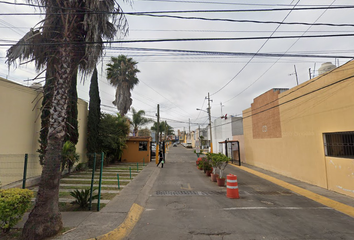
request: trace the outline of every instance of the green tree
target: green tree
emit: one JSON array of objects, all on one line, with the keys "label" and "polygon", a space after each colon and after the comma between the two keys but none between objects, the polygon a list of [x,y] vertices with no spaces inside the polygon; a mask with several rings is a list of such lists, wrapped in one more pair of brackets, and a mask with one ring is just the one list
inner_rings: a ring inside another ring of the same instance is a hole
[{"label": "green tree", "polygon": [[140,110],[137,112],[133,107],[132,109],[132,120],[131,118],[130,122],[133,127],[133,130],[134,136],[138,136],[138,133],[139,127],[151,122],[153,122],[153,120],[144,117],[145,113],[145,111],[144,110]]},{"label": "green tree", "polygon": [[123,116],[127,113],[131,105],[132,105],[131,92],[130,92],[139,81],[136,75],[139,71],[136,66],[138,64],[133,59],[128,57],[124,55],[119,55],[117,58],[112,56],[111,63],[107,63],[107,78],[112,86],[116,87],[116,94],[115,99],[113,103],[117,108],[120,114]]},{"label": "green tree", "polygon": [[[169,135],[172,135],[174,132],[173,128],[169,125],[168,125],[167,121],[162,121],[164,122],[160,122],[159,127],[160,140],[162,139],[162,135],[164,132],[165,136],[165,137]],[[156,132],[157,128],[157,122],[154,122],[152,128],[151,126],[151,130]]]},{"label": "green tree", "polygon": [[102,144],[102,150],[105,154],[108,162],[117,161],[121,158],[123,150],[126,145],[126,140],[129,133],[130,127],[128,118],[123,117],[119,114],[115,115],[106,114],[102,114],[100,125],[100,133],[99,137]]},{"label": "green tree", "polygon": [[151,135],[151,131],[147,128],[142,129],[138,130],[138,136],[143,136],[150,137]]},{"label": "green tree", "polygon": [[[89,110],[87,128],[87,151],[89,154],[92,153],[99,153],[101,150],[101,144],[99,136],[99,127],[101,115],[101,111],[100,106],[101,100],[100,100],[98,84],[97,70],[95,67],[91,80],[89,95],[90,99],[89,104]],[[92,167],[92,162],[90,161],[88,166]]]},{"label": "green tree", "polygon": [[79,161],[79,154],[76,153],[76,149],[75,144],[69,141],[66,141],[64,145],[63,144],[62,155],[61,171],[62,171],[66,168],[68,168],[69,172],[70,175],[71,171],[71,170],[75,162]]},{"label": "green tree", "polygon": [[82,0],[61,1],[53,0],[26,0],[31,3],[37,3],[46,14],[36,29],[32,29],[21,39],[7,51],[7,61],[10,65],[17,60],[28,59],[34,61],[38,71],[51,63],[54,78],[53,87],[53,95],[50,99],[49,122],[46,151],[44,157],[44,163],[36,201],[23,229],[22,238],[41,240],[55,235],[63,228],[62,220],[58,205],[59,183],[61,175],[60,171],[61,153],[67,131],[68,116],[67,111],[70,104],[69,92],[71,87],[71,83],[78,70],[87,73],[91,72],[94,68],[103,51],[103,38],[113,39],[118,28],[125,30],[126,21],[119,6],[117,8],[115,0],[92,0],[88,1]]}]

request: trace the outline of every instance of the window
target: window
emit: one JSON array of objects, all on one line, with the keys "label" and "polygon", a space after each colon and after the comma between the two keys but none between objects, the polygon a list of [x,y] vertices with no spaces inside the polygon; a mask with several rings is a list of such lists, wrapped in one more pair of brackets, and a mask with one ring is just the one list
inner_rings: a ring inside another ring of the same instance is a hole
[{"label": "window", "polygon": [[139,142],[139,151],[147,151],[148,142],[144,142],[146,141],[142,142]]},{"label": "window", "polygon": [[354,158],[354,132],[337,132],[335,133],[325,133],[323,134],[324,138],[324,142],[325,154],[327,156],[337,157],[350,158]]}]

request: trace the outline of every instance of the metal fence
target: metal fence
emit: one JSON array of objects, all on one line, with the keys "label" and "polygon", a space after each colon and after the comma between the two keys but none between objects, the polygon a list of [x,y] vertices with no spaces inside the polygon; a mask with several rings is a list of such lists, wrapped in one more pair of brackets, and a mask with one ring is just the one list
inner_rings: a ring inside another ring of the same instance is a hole
[{"label": "metal fence", "polygon": [[[39,160],[39,154],[0,154],[0,188],[15,187],[25,187],[27,182],[30,180],[34,180],[37,178],[39,178],[42,172],[42,167]],[[85,168],[87,167],[87,163],[83,163],[79,163]],[[85,159],[81,155],[79,159]],[[100,159],[100,154],[96,157]],[[66,169],[63,173],[67,173]],[[73,170],[76,168],[74,166]],[[74,165],[77,166],[77,164]]]},{"label": "metal fence", "polygon": [[[27,179],[36,177],[40,176],[42,171],[42,167],[39,162],[39,154],[0,154],[0,180],[2,187],[12,183],[17,183],[22,184],[23,178]],[[26,157],[27,155],[27,170],[25,171],[25,167]]]}]

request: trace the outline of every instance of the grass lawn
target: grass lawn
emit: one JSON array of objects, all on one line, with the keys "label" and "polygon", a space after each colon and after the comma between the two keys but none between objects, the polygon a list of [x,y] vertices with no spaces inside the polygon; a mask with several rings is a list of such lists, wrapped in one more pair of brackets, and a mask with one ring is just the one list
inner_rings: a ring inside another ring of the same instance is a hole
[{"label": "grass lawn", "polygon": [[[82,189],[86,189],[90,187],[82,187],[75,185],[71,186],[62,186],[59,188],[64,189],[77,189],[81,190]],[[114,185],[111,186],[113,187],[101,187],[102,190],[118,190],[118,185],[116,184]],[[121,183],[120,185],[126,185],[129,183],[125,183],[123,184]]]},{"label": "grass lawn", "polygon": [[[76,180],[72,181],[69,179],[60,181],[61,184],[73,184],[77,185],[82,184],[91,184],[91,180]],[[102,180],[102,185],[113,185],[117,186],[117,181],[106,181]],[[129,183],[130,182],[124,182],[120,181],[120,184],[125,184],[125,185]],[[98,179],[97,182],[95,179],[94,184],[99,184],[99,183]],[[127,180],[131,180],[129,179],[124,179]],[[120,180],[122,180],[121,178]]]},{"label": "grass lawn", "polygon": [[[118,193],[116,194],[117,193],[101,193],[101,200],[109,200],[113,199],[116,195],[118,195]],[[59,198],[73,198],[73,201],[74,199],[70,194],[70,192],[59,192]],[[98,191],[95,191],[93,195],[99,194],[98,193]]]}]

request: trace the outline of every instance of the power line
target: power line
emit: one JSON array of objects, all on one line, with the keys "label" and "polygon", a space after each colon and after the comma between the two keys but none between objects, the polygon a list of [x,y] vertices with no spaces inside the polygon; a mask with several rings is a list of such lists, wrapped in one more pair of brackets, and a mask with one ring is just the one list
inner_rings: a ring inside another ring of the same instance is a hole
[{"label": "power line", "polygon": [[[276,64],[282,57],[279,57],[263,74],[248,86],[240,92],[235,96],[225,102],[228,102],[240,95],[244,92],[254,84],[260,79]],[[283,53],[285,54],[301,39],[299,38]],[[314,23],[318,21],[324,14],[327,10],[324,10],[320,15],[314,22]],[[302,36],[307,33],[312,26],[309,26],[306,31],[303,32]],[[335,0],[328,6],[330,7],[336,0]]]},{"label": "power line", "polygon": [[[275,33],[281,25],[280,23],[276,28],[266,40],[257,51],[249,60],[238,72],[234,77],[230,79],[227,83],[218,90],[212,94],[210,95],[214,95],[219,92],[232,82],[248,65],[255,57],[267,43],[269,40]],[[282,23],[285,21],[292,11],[292,10],[290,10],[287,15],[283,18]],[[293,10],[294,9],[299,2],[301,0],[298,0],[296,4],[293,6]]]},{"label": "power line", "polygon": [[[202,41],[236,41],[253,40],[276,39],[281,39],[304,38],[322,38],[345,37],[353,37],[354,34],[330,34],[328,35],[314,35],[300,36],[296,35],[288,36],[283,36],[261,37],[246,37],[224,38],[182,38],[160,39],[153,39],[131,40],[119,40],[103,41],[81,42],[68,41],[66,42],[50,42],[37,44],[31,43],[18,43],[19,46],[24,46],[29,45],[33,46],[40,45],[47,45],[51,46],[67,44],[78,45],[104,44],[109,44],[118,43],[122,44],[127,43],[142,43],[165,42],[179,42]],[[0,46],[11,46],[14,44],[0,44]],[[344,58],[350,58],[349,56]],[[354,23],[352,26],[354,27]]]},{"label": "power line", "polygon": [[[339,80],[321,87],[308,92],[301,95],[293,98],[284,102],[280,103],[276,105],[263,110],[256,113],[253,113],[245,117],[242,117],[242,119],[248,118],[262,113],[270,110],[280,106],[294,101],[304,97],[312,94],[319,91],[335,85],[341,83],[350,79],[354,78],[354,74],[350,76],[345,78],[343,78]],[[232,123],[232,120],[230,123],[226,123],[215,126],[215,127],[224,125]],[[267,105],[266,103],[264,106]],[[238,119],[234,120],[237,121]]]}]

